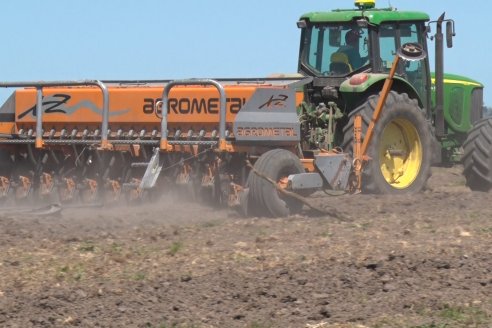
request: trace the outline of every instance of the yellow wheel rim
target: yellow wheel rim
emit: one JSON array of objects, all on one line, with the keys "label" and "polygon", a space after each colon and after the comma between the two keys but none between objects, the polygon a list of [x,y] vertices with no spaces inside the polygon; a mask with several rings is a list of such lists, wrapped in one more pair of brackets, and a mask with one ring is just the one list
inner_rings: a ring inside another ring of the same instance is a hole
[{"label": "yellow wheel rim", "polygon": [[421,167],[423,153],[421,141],[418,133],[414,125],[410,121],[400,118],[392,121],[384,128],[380,142],[379,153],[379,160],[381,172],[385,179],[393,188],[400,189],[408,188],[414,182],[418,175]]}]

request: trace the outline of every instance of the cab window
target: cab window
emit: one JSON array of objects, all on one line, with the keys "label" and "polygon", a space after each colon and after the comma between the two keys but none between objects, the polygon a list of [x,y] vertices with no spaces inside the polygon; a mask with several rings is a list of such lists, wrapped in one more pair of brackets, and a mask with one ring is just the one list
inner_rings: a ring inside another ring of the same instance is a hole
[{"label": "cab window", "polygon": [[345,76],[366,66],[369,64],[368,56],[369,50],[368,32],[366,28],[358,27],[354,22],[334,25],[321,25],[313,26],[308,30],[307,39],[305,43],[304,56],[303,60],[305,65],[311,69],[315,75],[322,76]]}]

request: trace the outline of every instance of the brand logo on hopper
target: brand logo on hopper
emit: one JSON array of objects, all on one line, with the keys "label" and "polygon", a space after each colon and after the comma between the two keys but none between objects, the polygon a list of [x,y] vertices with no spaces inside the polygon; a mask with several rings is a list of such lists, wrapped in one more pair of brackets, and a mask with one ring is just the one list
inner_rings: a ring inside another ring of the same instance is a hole
[{"label": "brand logo on hopper", "polygon": [[[205,99],[201,98],[170,98],[168,101],[168,114],[184,114],[182,115],[191,114],[218,114],[220,110],[220,98],[214,98]],[[162,102],[162,98],[144,98],[143,111],[144,114],[153,114],[162,119],[162,107],[158,104]],[[227,111],[233,114],[237,114],[246,102],[245,98],[234,97],[236,98],[226,98],[226,105]]]},{"label": "brand logo on hopper", "polygon": [[268,100],[268,101],[263,104],[258,108],[261,109],[265,109],[263,108],[270,109],[277,109],[286,108],[286,102],[288,98],[288,96],[283,94],[281,94],[277,96],[272,95]]},{"label": "brand logo on hopper", "polygon": [[[53,94],[55,95],[43,97],[42,104],[42,109],[44,114],[51,114],[60,113],[68,115],[71,115],[77,111],[87,109],[97,114],[102,115],[103,112],[104,111],[92,102],[87,100],[83,100],[72,106],[67,105],[72,96],[65,94]],[[30,108],[22,113],[18,115],[18,120],[28,116],[36,117],[36,104]],[[121,110],[111,110],[109,114],[111,116],[116,116],[125,114],[131,111],[128,109]]]}]

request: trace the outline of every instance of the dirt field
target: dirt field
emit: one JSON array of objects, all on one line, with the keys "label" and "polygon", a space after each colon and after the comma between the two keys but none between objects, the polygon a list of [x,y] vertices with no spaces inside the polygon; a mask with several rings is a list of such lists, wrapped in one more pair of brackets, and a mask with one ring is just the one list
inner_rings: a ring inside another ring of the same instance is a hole
[{"label": "dirt field", "polygon": [[451,169],[435,168],[427,190],[423,194],[401,197],[358,195],[333,197],[318,193],[312,200],[323,207],[336,207],[345,217],[337,220],[329,216],[313,217],[307,210],[300,216],[277,219],[239,217],[236,213],[168,199],[147,207],[76,209],[63,210],[61,217],[26,217],[2,214],[0,220],[0,327],[237,327],[261,328],[266,327],[418,327],[422,328],[463,327],[492,327],[492,194],[471,192],[464,186],[460,166]]}]

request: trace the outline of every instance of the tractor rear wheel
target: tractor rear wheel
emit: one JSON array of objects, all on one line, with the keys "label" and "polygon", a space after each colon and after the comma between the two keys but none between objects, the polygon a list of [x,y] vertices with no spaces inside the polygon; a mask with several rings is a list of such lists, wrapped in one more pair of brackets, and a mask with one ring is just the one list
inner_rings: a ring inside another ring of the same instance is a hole
[{"label": "tractor rear wheel", "polygon": [[[281,194],[272,183],[268,181],[251,170],[248,177],[249,197],[249,213],[256,215],[263,215],[273,217],[279,217],[291,215],[300,211],[302,207],[302,203],[291,197]],[[304,168],[298,157],[291,152],[283,149],[273,149],[261,155],[254,165],[254,170],[280,184],[291,174],[295,174],[304,172]]]},{"label": "tractor rear wheel", "polygon": [[492,189],[492,118],[486,118],[477,122],[473,128],[469,132],[463,145],[464,153],[462,161],[464,166],[464,170],[463,173],[466,179],[466,185],[473,190],[482,191],[488,191]]},{"label": "tractor rear wheel", "polygon": [[[432,158],[432,139],[430,129],[423,112],[418,105],[417,101],[409,98],[407,94],[401,94],[391,91],[388,95],[386,103],[374,128],[372,139],[367,149],[367,155],[371,158],[364,167],[362,175],[362,191],[370,193],[397,194],[418,192],[423,189],[430,175],[430,169]],[[342,145],[344,150],[349,153],[353,153],[354,121],[356,115],[362,115],[362,139],[363,139],[375,110],[379,96],[373,94],[364,103],[349,114],[349,122],[344,128],[344,140]]]}]

